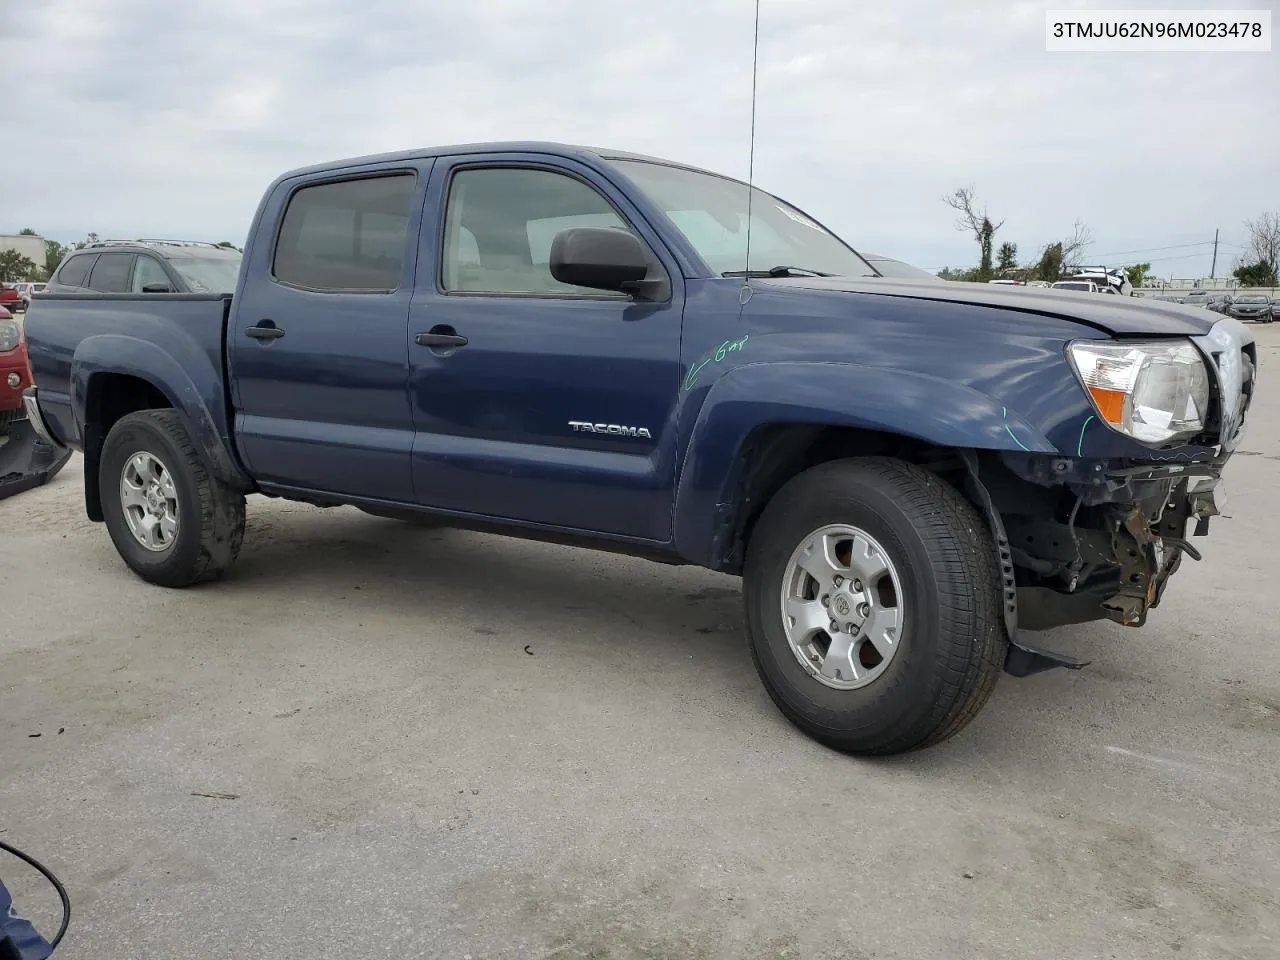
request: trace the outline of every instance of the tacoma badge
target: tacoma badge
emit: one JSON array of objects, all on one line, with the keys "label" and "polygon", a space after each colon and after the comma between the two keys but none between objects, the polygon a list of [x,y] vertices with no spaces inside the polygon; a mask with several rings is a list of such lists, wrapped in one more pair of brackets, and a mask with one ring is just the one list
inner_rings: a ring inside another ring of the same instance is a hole
[{"label": "tacoma badge", "polygon": [[631,437],[652,439],[651,433],[647,428],[626,426],[614,424],[606,424],[577,421],[568,421],[574,432],[587,432]]}]

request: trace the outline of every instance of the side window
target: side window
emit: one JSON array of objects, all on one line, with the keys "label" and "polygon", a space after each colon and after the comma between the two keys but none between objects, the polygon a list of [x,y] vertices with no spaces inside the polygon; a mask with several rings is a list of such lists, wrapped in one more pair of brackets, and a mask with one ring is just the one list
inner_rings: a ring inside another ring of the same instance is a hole
[{"label": "side window", "polygon": [[58,283],[81,287],[86,286],[86,281],[89,270],[97,255],[74,255],[64,263],[57,276]]},{"label": "side window", "polygon": [[318,184],[298,190],[290,200],[282,222],[274,256],[273,276],[284,283],[316,291],[375,293],[393,292],[400,286],[410,217],[416,193],[416,176],[410,173]]},{"label": "side window", "polygon": [[172,283],[159,262],[154,257],[143,255],[138,255],[134,267],[131,288],[132,292],[142,293],[147,285],[163,285],[172,289]]},{"label": "side window", "polygon": [[111,293],[122,293],[128,291],[132,272],[134,255],[130,254],[101,254],[93,267],[88,286],[96,292]]},{"label": "side window", "polygon": [[592,187],[570,176],[543,170],[511,168],[483,168],[458,171],[451,180],[447,205],[441,279],[444,291],[476,293],[609,296],[599,291],[561,283],[550,276],[549,255],[553,239],[559,231],[574,227],[598,227],[629,228],[608,202]]}]

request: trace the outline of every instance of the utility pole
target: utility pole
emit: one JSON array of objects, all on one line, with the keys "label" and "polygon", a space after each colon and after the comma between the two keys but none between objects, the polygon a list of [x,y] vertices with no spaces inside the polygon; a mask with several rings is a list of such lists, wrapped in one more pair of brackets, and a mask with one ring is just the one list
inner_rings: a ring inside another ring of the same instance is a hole
[{"label": "utility pole", "polygon": [[1216,272],[1216,261],[1218,248],[1219,228],[1215,228],[1215,234],[1213,254],[1213,258],[1211,268],[1211,275],[1210,279],[1214,279]]}]

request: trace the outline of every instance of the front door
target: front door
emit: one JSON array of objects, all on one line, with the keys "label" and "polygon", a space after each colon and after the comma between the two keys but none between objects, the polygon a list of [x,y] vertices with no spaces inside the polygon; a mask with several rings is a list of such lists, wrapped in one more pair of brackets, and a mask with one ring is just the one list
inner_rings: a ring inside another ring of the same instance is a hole
[{"label": "front door", "polygon": [[277,237],[268,231],[256,238],[242,267],[250,278],[234,300],[229,334],[233,397],[240,450],[264,488],[321,491],[402,503],[413,503],[410,461],[414,423],[407,396],[406,324],[413,283],[422,201],[431,161],[412,166],[371,167],[333,179],[304,179],[279,185],[258,222],[279,225]]},{"label": "front door", "polygon": [[[513,155],[501,157],[459,157],[440,161],[425,206],[434,228],[424,229],[417,286],[409,314],[410,391],[416,430],[412,459],[415,494],[423,505],[485,516],[662,541],[670,538],[683,289],[679,271],[656,237],[619,192],[586,165]],[[665,282],[666,293],[655,302],[562,284],[552,278],[548,264],[550,245],[558,230],[581,226],[623,227],[638,235],[652,253],[650,277]]]}]

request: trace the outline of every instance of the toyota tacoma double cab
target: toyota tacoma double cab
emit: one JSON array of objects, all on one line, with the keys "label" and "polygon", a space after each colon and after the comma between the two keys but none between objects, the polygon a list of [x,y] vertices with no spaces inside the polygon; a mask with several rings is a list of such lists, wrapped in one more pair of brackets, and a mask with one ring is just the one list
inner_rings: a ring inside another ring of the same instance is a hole
[{"label": "toyota tacoma double cab", "polygon": [[125,564],[150,583],[178,588],[222,576],[241,549],[248,493],[609,550],[741,576],[748,646],[764,686],[783,714],[814,739],[851,753],[896,753],[936,743],[961,730],[985,704],[999,675],[1082,664],[1028,639],[1029,632],[1099,620],[1142,626],[1170,579],[1221,506],[1221,471],[1239,442],[1254,386],[1255,342],[1239,321],[1171,304],[1015,287],[887,277],[816,219],[775,195],[702,169],[633,154],[544,143],[504,143],[415,150],[313,166],[281,175],[263,195],[233,289],[206,293],[47,292],[34,301],[26,325],[35,384],[25,395],[29,416],[48,441],[83,451],[87,518],[104,524]]}]

